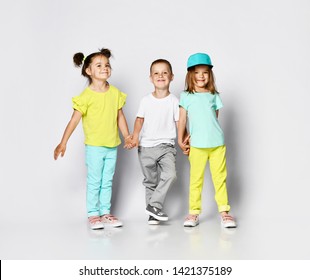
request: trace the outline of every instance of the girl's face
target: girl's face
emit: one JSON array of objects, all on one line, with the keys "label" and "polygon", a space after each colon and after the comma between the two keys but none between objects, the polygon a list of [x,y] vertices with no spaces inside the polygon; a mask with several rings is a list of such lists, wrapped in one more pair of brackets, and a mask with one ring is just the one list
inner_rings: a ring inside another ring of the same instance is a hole
[{"label": "girl's face", "polygon": [[198,92],[205,92],[209,81],[209,69],[208,67],[203,65],[198,65],[200,66],[196,66],[194,72],[194,83],[195,91]]},{"label": "girl's face", "polygon": [[104,56],[100,55],[96,56],[95,56],[92,61],[88,68],[86,69],[86,73],[90,76],[92,80],[105,81],[111,76],[111,67],[109,61],[109,59]]},{"label": "girl's face", "polygon": [[170,70],[169,66],[165,63],[160,62],[153,65],[151,71],[150,76],[150,80],[153,84],[155,88],[160,89],[169,89],[169,85],[173,78],[174,77]]}]

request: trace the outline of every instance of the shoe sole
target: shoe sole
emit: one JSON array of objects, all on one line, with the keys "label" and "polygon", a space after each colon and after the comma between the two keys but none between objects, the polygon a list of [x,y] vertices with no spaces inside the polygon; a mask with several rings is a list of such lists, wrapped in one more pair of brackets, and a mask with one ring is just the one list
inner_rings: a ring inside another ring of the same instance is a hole
[{"label": "shoe sole", "polygon": [[124,225],[122,224],[112,224],[104,223],[104,226],[107,227],[112,228],[110,227],[116,228],[121,227]]},{"label": "shoe sole", "polygon": [[95,230],[104,229],[104,226],[98,225],[96,226],[90,226],[90,229]]},{"label": "shoe sole", "polygon": [[168,217],[164,217],[158,216],[155,214],[147,210],[146,209],[146,213],[160,221],[168,221],[169,218]]},{"label": "shoe sole", "polygon": [[222,227],[227,228],[235,228],[238,226],[234,223],[225,223],[227,224],[223,223],[222,222]]},{"label": "shoe sole", "polygon": [[195,227],[199,225],[199,223],[195,223],[197,224],[184,224],[184,227]]},{"label": "shoe sole", "polygon": [[158,221],[148,221],[148,224],[151,225],[158,225],[161,223]]}]

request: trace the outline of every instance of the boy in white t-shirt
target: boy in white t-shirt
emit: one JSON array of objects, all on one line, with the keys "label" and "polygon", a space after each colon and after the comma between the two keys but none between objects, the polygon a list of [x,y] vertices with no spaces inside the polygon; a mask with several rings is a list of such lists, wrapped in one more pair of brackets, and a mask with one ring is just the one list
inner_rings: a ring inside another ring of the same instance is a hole
[{"label": "boy in white t-shirt", "polygon": [[162,210],[166,195],[171,185],[176,179],[176,169],[175,165],[176,159],[176,150],[175,146],[176,130],[179,118],[179,102],[176,96],[169,93],[169,86],[174,77],[171,65],[169,61],[162,59],[158,59],[151,64],[150,71],[150,80],[154,86],[154,92],[142,98],[134,125],[133,140],[133,145],[138,147],[138,152],[139,160],[144,177],[143,184],[146,189],[146,212],[149,216],[148,223],[152,225],[157,224],[161,221],[167,221],[168,217]]}]

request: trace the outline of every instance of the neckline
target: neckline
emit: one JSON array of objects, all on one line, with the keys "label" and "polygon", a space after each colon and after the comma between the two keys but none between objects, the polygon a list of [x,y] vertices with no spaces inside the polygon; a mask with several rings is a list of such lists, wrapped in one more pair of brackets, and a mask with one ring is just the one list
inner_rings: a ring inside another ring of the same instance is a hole
[{"label": "neckline", "polygon": [[98,91],[91,89],[88,85],[87,89],[92,92],[99,94],[103,94],[107,93],[110,89],[111,85],[110,84],[107,90],[103,92],[104,91]]},{"label": "neckline", "polygon": [[158,98],[153,95],[153,93],[150,94],[152,97],[153,98],[157,100],[165,100],[166,98],[170,98],[168,97],[172,94],[170,93],[166,96],[162,98]]}]

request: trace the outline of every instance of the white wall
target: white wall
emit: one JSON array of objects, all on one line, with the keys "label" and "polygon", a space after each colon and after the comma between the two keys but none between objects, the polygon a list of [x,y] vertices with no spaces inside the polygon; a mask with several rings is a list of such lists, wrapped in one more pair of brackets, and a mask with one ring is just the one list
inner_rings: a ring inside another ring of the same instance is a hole
[{"label": "white wall", "polygon": [[[85,203],[85,191],[86,171],[84,161],[83,135],[81,124],[71,137],[65,157],[55,162],[53,158],[53,150],[60,140],[64,129],[72,113],[71,97],[80,94],[87,82],[72,64],[72,54],[80,51],[88,54],[102,47],[111,48],[114,57],[111,61],[113,71],[110,82],[129,95],[124,109],[131,131],[140,98],[153,90],[148,78],[150,62],[158,58],[165,58],[171,61],[176,76],[171,85],[172,92],[178,96],[183,89],[186,70],[186,61],[189,55],[196,52],[208,52],[212,58],[216,79],[224,104],[220,114],[220,120],[226,136],[229,178],[228,182],[230,201],[234,213],[240,218],[245,215],[275,218],[279,216],[295,217],[308,209],[308,197],[310,193],[308,180],[309,134],[309,96],[310,2],[305,0],[266,1],[224,0],[220,1],[202,0],[189,1],[183,0],[141,0],[87,1],[75,0],[59,1],[20,0],[2,3],[0,12],[1,46],[1,78],[2,84],[0,109],[1,136],[0,221],[7,221],[22,216],[24,220],[45,218],[52,219],[86,216]],[[126,219],[144,219],[144,191],[136,150],[127,152],[120,148],[114,187],[114,213]],[[178,153],[178,180],[167,197],[166,211],[173,217],[182,217],[187,211],[189,166],[186,157]],[[216,210],[211,183],[207,172],[203,201],[205,215],[215,215]]]}]

